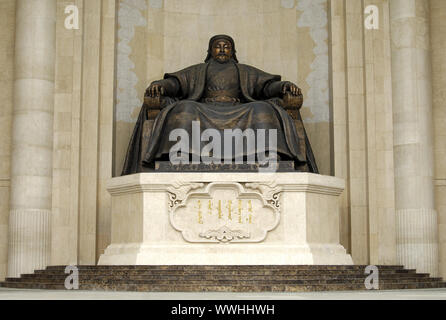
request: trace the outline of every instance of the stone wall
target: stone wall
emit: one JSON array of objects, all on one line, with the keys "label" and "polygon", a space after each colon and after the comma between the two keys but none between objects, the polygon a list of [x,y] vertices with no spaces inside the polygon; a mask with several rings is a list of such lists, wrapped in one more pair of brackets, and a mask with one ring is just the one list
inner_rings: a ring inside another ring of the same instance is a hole
[{"label": "stone wall", "polygon": [[431,33],[432,59],[433,109],[434,137],[434,150],[435,172],[435,191],[436,209],[438,213],[439,239],[439,250],[440,276],[446,279],[446,159],[446,67],[446,1],[438,0],[430,0],[431,21],[430,25]]},{"label": "stone wall", "polygon": [[434,171],[432,99],[432,82],[431,49],[429,21],[430,17],[430,3],[426,0],[390,0],[391,28],[392,96],[394,133],[395,193],[397,252],[397,262],[411,268],[415,268],[421,272],[428,272],[434,275],[438,275],[438,236],[437,215],[434,198]]},{"label": "stone wall", "polygon": [[66,15],[63,9],[73,1],[58,1],[56,35],[56,83],[54,121],[54,155],[53,178],[52,231],[51,264],[94,264],[110,241],[110,199],[103,183],[112,176],[114,88],[115,80],[115,0],[96,1],[77,0],[73,3],[79,7],[81,21],[79,30],[67,30],[64,26]]},{"label": "stone wall", "polygon": [[10,186],[11,137],[12,129],[13,98],[14,78],[14,52],[15,18],[15,0],[0,0],[0,72],[1,76],[0,83],[0,99],[1,103],[0,112],[0,207],[0,281],[4,279],[6,274],[8,255],[8,226],[9,208]]},{"label": "stone wall", "polygon": [[[333,121],[334,174],[347,180],[346,189],[341,200],[341,240],[343,245],[350,250],[355,264],[390,264],[396,261],[393,159],[393,135],[391,89],[389,5],[387,0],[366,1],[348,0],[332,0],[330,4],[331,24],[331,50]],[[364,29],[364,8],[369,5],[376,5],[379,10],[379,27],[376,31]]]}]

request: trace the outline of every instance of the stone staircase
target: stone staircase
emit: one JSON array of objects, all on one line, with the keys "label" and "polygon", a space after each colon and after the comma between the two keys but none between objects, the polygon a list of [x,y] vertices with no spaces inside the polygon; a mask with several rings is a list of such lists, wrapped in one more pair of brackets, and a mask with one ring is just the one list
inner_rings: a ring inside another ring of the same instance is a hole
[{"label": "stone staircase", "polygon": [[[365,266],[310,266],[301,265],[297,266],[79,266],[79,290],[135,291],[164,292],[293,292],[316,291],[353,290],[365,290]],[[435,288],[446,288],[446,283],[440,278],[432,278],[427,274],[418,273],[414,270],[407,270],[400,266],[378,266],[379,272],[379,290]],[[30,289],[65,289],[64,283],[67,276],[64,266],[51,266],[43,270],[38,270],[31,274],[25,274],[18,278],[8,278],[5,282],[0,283],[0,287]]]}]

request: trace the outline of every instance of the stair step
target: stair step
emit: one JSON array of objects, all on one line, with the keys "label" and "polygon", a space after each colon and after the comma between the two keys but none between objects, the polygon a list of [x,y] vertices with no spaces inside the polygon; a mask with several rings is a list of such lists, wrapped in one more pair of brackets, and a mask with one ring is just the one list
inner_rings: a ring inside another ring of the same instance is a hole
[{"label": "stair step", "polygon": [[[338,284],[316,285],[253,285],[249,286],[237,285],[214,285],[210,286],[196,285],[175,285],[171,286],[167,285],[137,284],[112,284],[108,285],[96,284],[80,284],[79,290],[113,291],[170,292],[293,292],[316,291],[353,290],[365,290],[364,284]],[[396,283],[380,284],[380,290],[409,289],[420,289],[446,287],[444,283],[421,282],[423,283],[410,283],[404,284]],[[0,284],[4,287],[30,289],[63,290],[65,285],[46,283],[7,283]]]},{"label": "stair step", "polygon": [[[93,274],[87,275],[83,274],[79,274],[79,279],[109,279],[132,280],[136,279],[147,280],[170,280],[175,281],[180,279],[187,280],[210,280],[263,280],[267,279],[276,280],[298,279],[303,280],[320,279],[337,279],[341,280],[358,279],[365,279],[367,275],[358,274],[354,275],[335,274],[331,275],[322,274],[318,275],[297,275],[291,276],[276,275],[272,276],[258,275],[182,275],[121,275],[109,274],[105,275],[101,274]],[[380,275],[378,279],[418,279],[423,280],[434,279],[424,274],[395,274],[393,275]],[[12,278],[15,279],[64,279],[69,275],[65,274],[56,275],[46,274],[26,274],[18,278]]]},{"label": "stair step", "polygon": [[[87,275],[92,274],[98,274],[107,275],[111,274],[116,275],[132,275],[136,276],[139,275],[143,276],[154,275],[170,275],[174,276],[189,275],[194,275],[201,276],[204,274],[211,276],[227,275],[229,276],[233,275],[266,276],[277,276],[316,275],[324,274],[331,275],[341,274],[348,275],[363,275],[366,273],[359,271],[349,271],[327,270],[290,270],[286,271],[280,270],[250,270],[252,271],[234,270],[231,271],[227,270],[216,271],[200,270],[185,270],[181,271],[175,270],[109,270],[92,270],[94,269],[85,270],[79,269],[79,274]],[[380,275],[409,274],[416,274],[415,270],[383,270],[379,272]],[[37,270],[35,274],[65,275],[65,271],[41,270]]]},{"label": "stair step", "polygon": [[[366,266],[273,266],[78,266],[80,290],[145,291],[184,292],[211,291],[224,292],[289,292],[312,291],[351,290],[365,290],[364,282],[367,276],[364,272]],[[446,286],[441,278],[430,278],[428,274],[416,273],[416,270],[405,269],[401,266],[378,266],[380,289],[399,289],[442,288]],[[25,274],[18,278],[7,279],[5,283],[0,283],[1,287],[37,289],[65,289],[65,266],[51,266],[43,270],[37,270],[32,274]]]},{"label": "stair step", "polygon": [[[160,270],[164,271],[183,270],[205,270],[207,271],[238,270],[242,271],[247,270],[284,270],[282,271],[307,270],[315,271],[322,270],[364,270],[368,266],[362,265],[299,265],[292,266],[288,265],[232,265],[233,266],[224,265],[220,266],[216,265],[207,266],[195,265],[154,265],[150,266],[144,265],[127,266],[109,265],[91,266],[84,265],[76,267],[80,270],[88,270],[90,269],[95,271],[102,270],[108,270],[110,269],[115,271],[122,270]],[[387,265],[383,266],[376,266],[381,270],[406,270],[401,266],[392,266]],[[66,266],[48,266],[45,270],[56,270],[61,271],[65,270]]]},{"label": "stair step", "polygon": [[[134,280],[130,281],[113,279],[113,280],[108,279],[106,280],[80,280],[79,283],[83,285],[92,284],[96,284],[105,286],[112,285],[126,285],[130,284],[139,285],[164,285],[168,286],[183,285],[199,286],[232,285],[252,286],[255,285],[315,285],[338,284],[359,284],[364,286],[364,279],[352,280],[347,281],[343,280],[288,280],[274,281],[266,280],[262,281],[250,280],[237,281],[231,280],[203,281],[185,281],[181,280],[177,281],[141,280]],[[438,284],[442,281],[437,280],[419,281],[411,279],[403,280],[388,279],[379,281],[380,284],[397,284],[420,283],[434,283]],[[26,283],[48,283],[57,285],[60,284],[64,284],[64,281],[51,281],[47,279],[39,281],[26,281]],[[21,281],[8,281],[12,283],[21,283]]]}]

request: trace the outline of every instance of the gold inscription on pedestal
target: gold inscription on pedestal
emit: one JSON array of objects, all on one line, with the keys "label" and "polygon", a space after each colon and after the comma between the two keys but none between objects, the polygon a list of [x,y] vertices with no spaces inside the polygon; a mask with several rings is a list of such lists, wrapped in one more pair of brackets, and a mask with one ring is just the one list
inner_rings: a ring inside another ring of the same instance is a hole
[{"label": "gold inscription on pedestal", "polygon": [[252,206],[252,202],[250,199],[248,202],[248,223],[251,224],[252,224],[252,217],[253,211]]},{"label": "gold inscription on pedestal", "polygon": [[[199,224],[204,224],[204,220],[212,218],[214,210],[216,212],[218,219],[225,219],[229,221],[233,221],[233,216],[235,213],[237,223],[240,224],[246,224],[244,223],[253,224],[253,207],[252,200],[218,200],[214,202],[211,200],[207,200],[207,206],[204,210],[207,210],[207,214],[206,217],[203,215],[203,202],[206,203],[206,200],[198,199],[200,200],[196,200],[196,209],[198,221]],[[227,209],[227,215],[223,215],[222,207]],[[234,207],[234,202],[238,204]],[[214,207],[214,203],[218,204]]]},{"label": "gold inscription on pedestal", "polygon": [[222,219],[222,207],[221,200],[219,200],[218,203],[218,218],[221,219]]},{"label": "gold inscription on pedestal", "polygon": [[198,222],[199,224],[203,224],[203,219],[202,210],[201,212],[202,205],[201,200],[198,200]]},{"label": "gold inscription on pedestal", "polygon": [[279,189],[271,187],[267,184],[254,183],[248,184],[243,184],[228,182],[216,182],[205,185],[192,185],[180,183],[169,189],[170,218],[172,225],[176,230],[181,231],[185,240],[191,242],[261,242],[266,238],[267,232],[271,231],[278,225],[280,217],[280,209],[278,202]]},{"label": "gold inscription on pedestal", "polygon": [[227,207],[228,209],[228,219],[231,220],[232,220],[232,200],[229,200],[228,203]]}]

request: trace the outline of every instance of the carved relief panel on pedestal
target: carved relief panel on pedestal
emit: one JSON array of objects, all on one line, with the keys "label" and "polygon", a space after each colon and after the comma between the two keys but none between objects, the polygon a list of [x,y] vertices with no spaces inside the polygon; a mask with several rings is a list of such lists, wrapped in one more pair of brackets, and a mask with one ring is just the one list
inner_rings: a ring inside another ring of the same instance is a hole
[{"label": "carved relief panel on pedestal", "polygon": [[274,183],[237,183],[231,182],[197,183],[184,183],[178,182],[168,188],[169,198],[169,208],[170,222],[175,229],[181,232],[184,239],[189,242],[212,243],[222,243],[261,242],[265,240],[267,233],[278,226],[280,219],[280,197],[281,189]]}]

